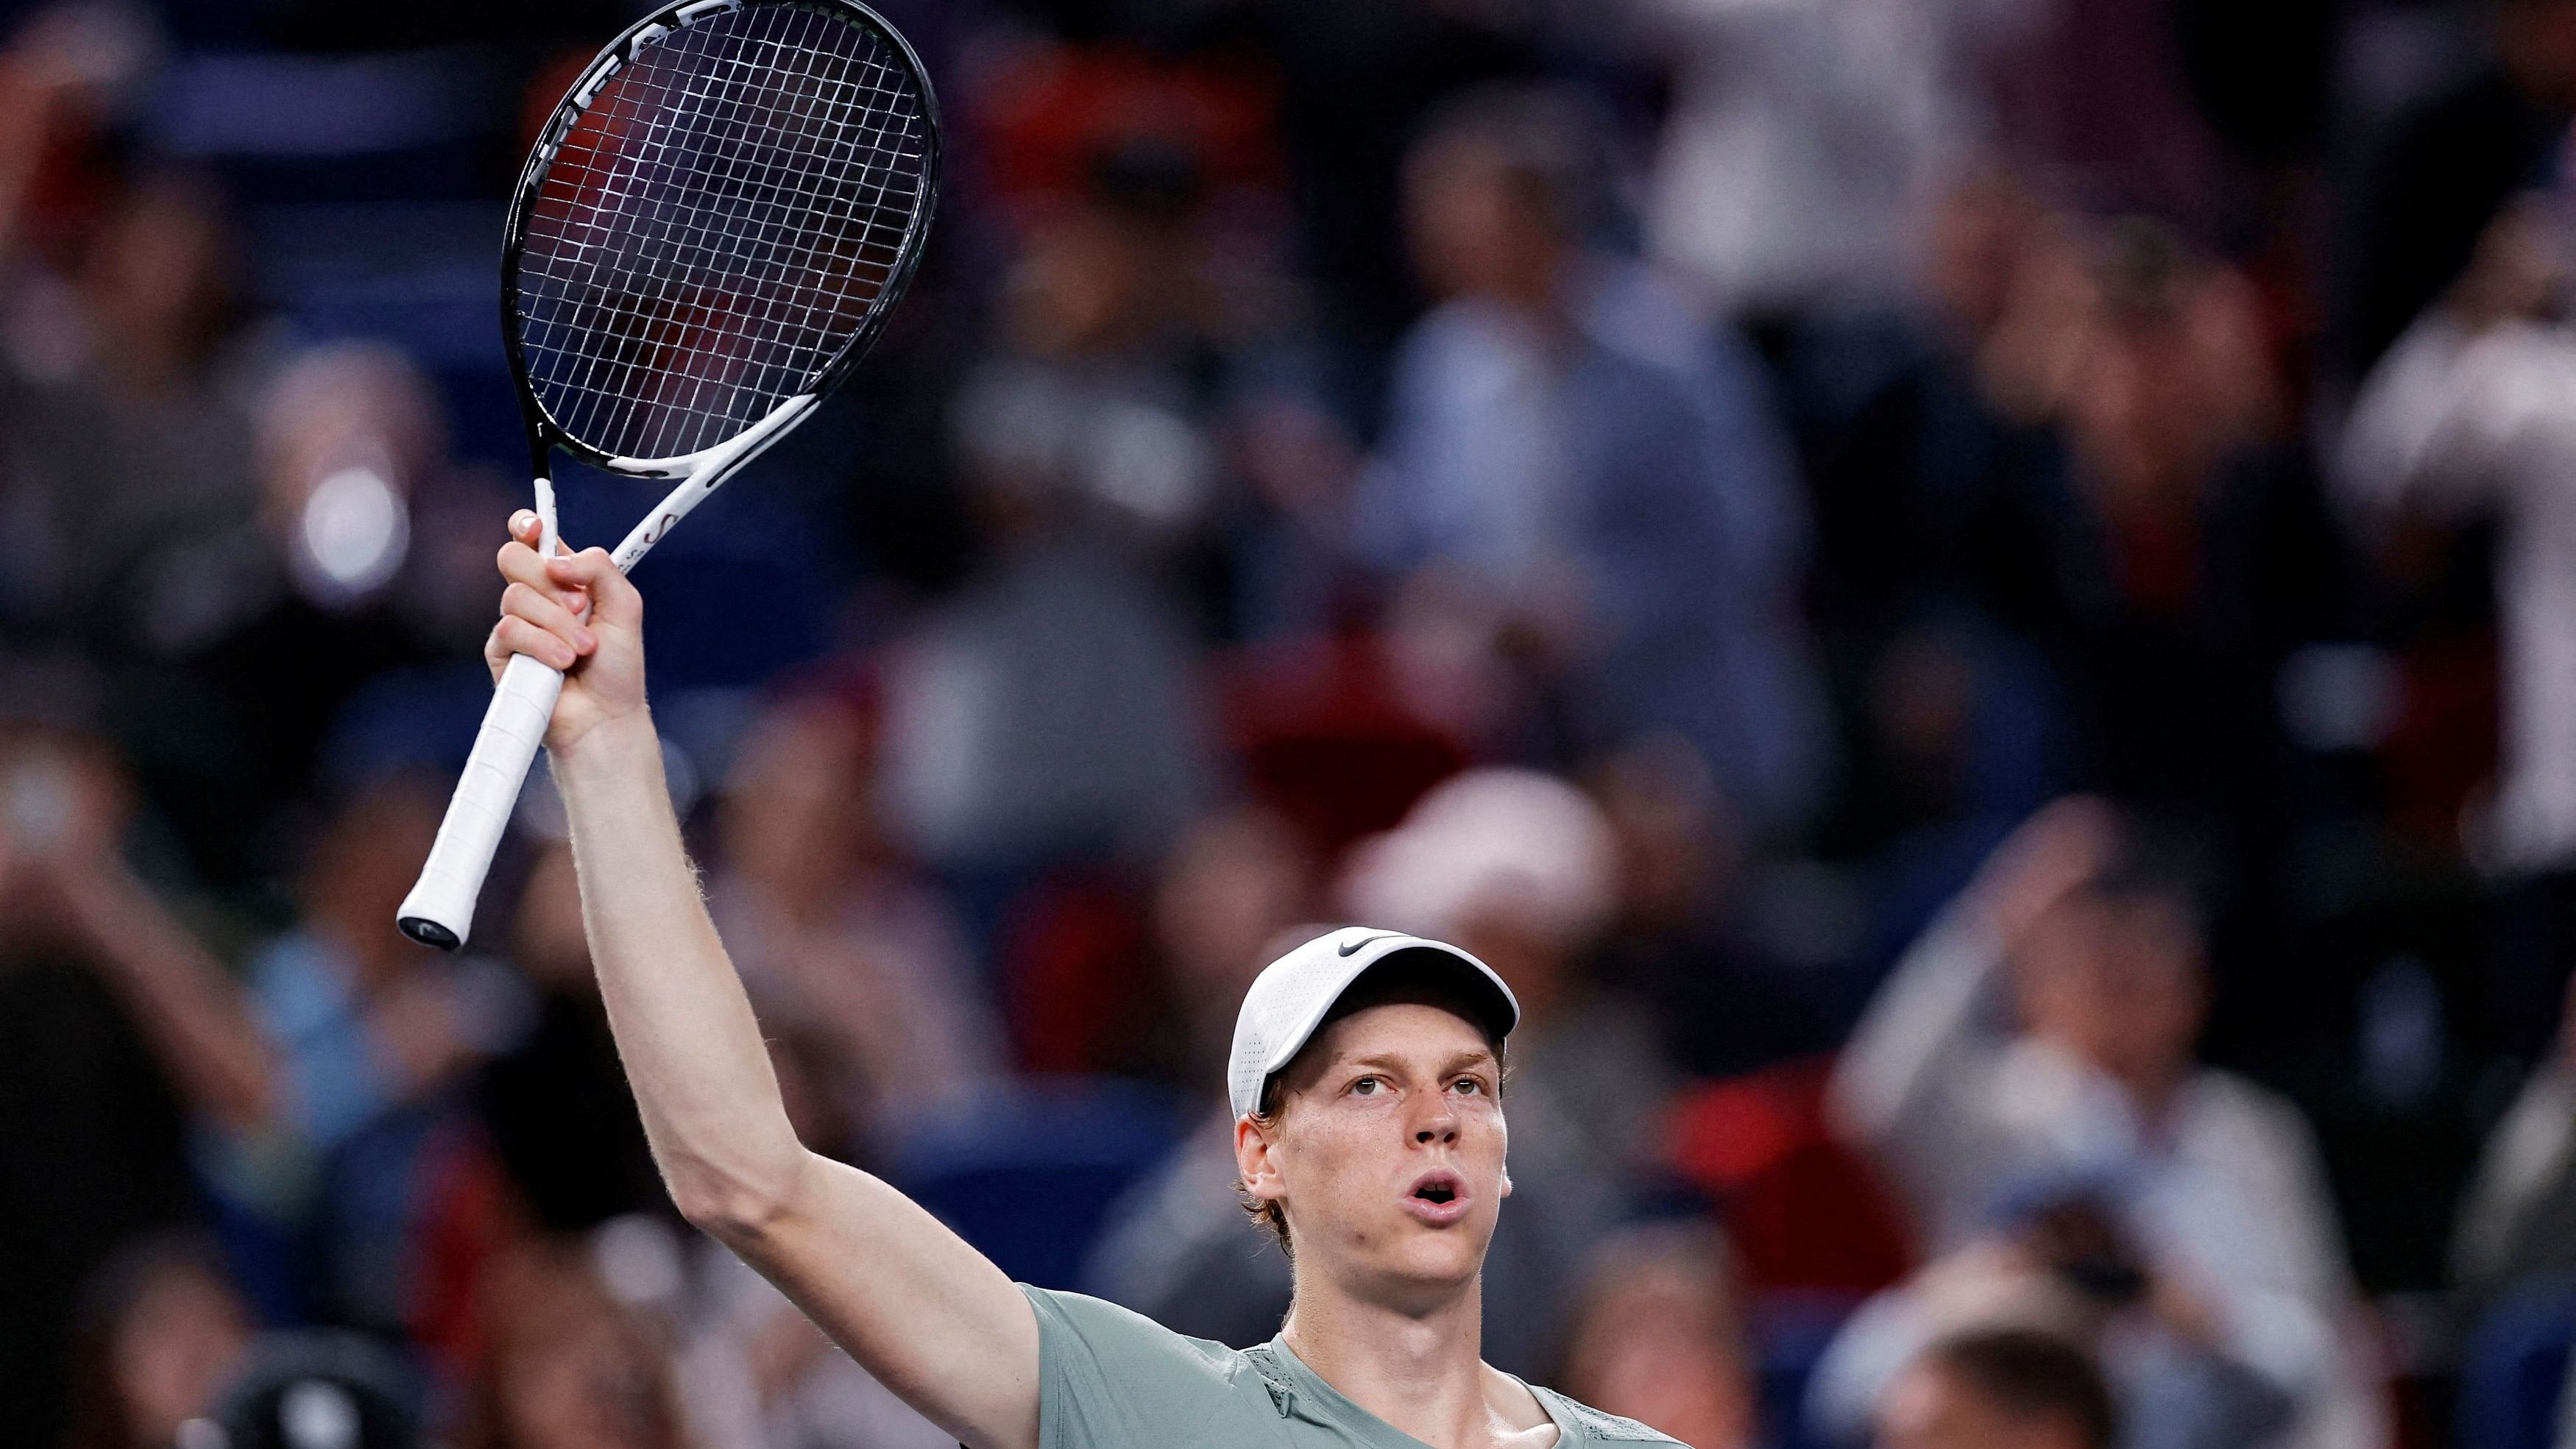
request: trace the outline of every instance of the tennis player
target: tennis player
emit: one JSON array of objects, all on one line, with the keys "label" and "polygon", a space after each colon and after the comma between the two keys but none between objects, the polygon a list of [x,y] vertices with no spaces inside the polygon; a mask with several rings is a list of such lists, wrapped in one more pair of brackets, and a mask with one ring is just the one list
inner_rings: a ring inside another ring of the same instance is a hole
[{"label": "tennis player", "polygon": [[806,1150],[791,1130],[753,1012],[702,902],[672,811],[645,694],[640,595],[599,549],[539,562],[535,516],[522,511],[498,560],[508,584],[486,655],[496,674],[521,652],[569,674],[544,741],[571,821],[588,940],[615,1035],[663,1178],[681,1211],[774,1281],[855,1360],[969,1449],[1178,1449],[1182,1446],[1503,1449],[1675,1441],[1499,1372],[1480,1359],[1480,1269],[1507,1192],[1503,1049],[1519,1008],[1499,976],[1460,949],[1394,932],[1345,927],[1300,947],[1266,968],[1246,994],[1228,1071],[1241,1185],[1249,1207],[1278,1233],[1296,1265],[1293,1303],[1277,1338],[1246,1351],[1186,1338],[1099,1299],[1020,1285],[884,1181]]}]

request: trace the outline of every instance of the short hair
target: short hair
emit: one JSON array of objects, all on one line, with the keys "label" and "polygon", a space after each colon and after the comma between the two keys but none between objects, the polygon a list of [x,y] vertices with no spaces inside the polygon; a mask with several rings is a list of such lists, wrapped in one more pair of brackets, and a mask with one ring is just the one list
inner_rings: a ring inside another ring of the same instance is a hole
[{"label": "short hair", "polygon": [[1435,109],[1415,135],[1410,155],[1416,159],[1464,142],[1489,149],[1516,186],[1538,205],[1562,239],[1580,241],[1601,228],[1613,206],[1602,176],[1611,168],[1602,121],[1590,99],[1564,87],[1528,82],[1493,82],[1471,88]]},{"label": "short hair", "polygon": [[[1367,1008],[1399,1002],[1431,1004],[1476,1024],[1508,1075],[1507,1042],[1488,1018],[1482,1002],[1460,980],[1461,963],[1445,952],[1418,948],[1392,952],[1347,986],[1292,1059],[1264,1079],[1251,1120],[1266,1131],[1274,1127],[1283,1106],[1282,1079],[1295,1069],[1334,1023]],[[1238,1183],[1243,1208],[1254,1223],[1270,1231],[1283,1253],[1293,1259],[1294,1251],[1285,1211],[1276,1200],[1255,1199]]]},{"label": "short hair", "polygon": [[2088,888],[2099,897],[2124,902],[2155,900],[2174,907],[2195,931],[2207,930],[2213,875],[2207,839],[2186,820],[2171,815],[2131,810],[2124,813],[2117,849]]},{"label": "short hair", "polygon": [[1939,1341],[1915,1360],[1918,1369],[1941,1374],[1999,1407],[2006,1415],[2021,1421],[2055,1419],[2075,1428],[2085,1449],[2110,1449],[2118,1433],[2118,1413],[2101,1371],[2089,1355],[2060,1337],[2025,1328],[1975,1330]]}]

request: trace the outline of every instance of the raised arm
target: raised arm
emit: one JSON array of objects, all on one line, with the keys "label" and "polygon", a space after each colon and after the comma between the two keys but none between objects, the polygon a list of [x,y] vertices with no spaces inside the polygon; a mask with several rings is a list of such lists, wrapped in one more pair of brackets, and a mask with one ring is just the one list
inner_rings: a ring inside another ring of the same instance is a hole
[{"label": "raised arm", "polygon": [[1829,1092],[1829,1108],[1840,1131],[1892,1160],[1946,1213],[1950,1182],[1959,1174],[1976,1172],[1975,1145],[1963,1139],[1976,1117],[1963,1095],[1962,1079],[2001,1046],[2001,1026],[1994,1020],[1998,978],[2010,949],[2045,910],[2100,871],[2116,843],[2117,821],[2101,801],[2076,795],[2042,808],[1992,853],[1965,890],[1918,939],[1874,998],[1837,1063]]},{"label": "raised arm", "polygon": [[77,741],[55,740],[0,751],[0,772],[18,814],[25,796],[47,823],[39,832],[14,831],[0,820],[0,939],[26,932],[54,935],[77,952],[122,1001],[173,1084],[199,1115],[230,1130],[253,1131],[267,1125],[277,1102],[278,1066],[237,982],[128,867],[119,849],[128,796],[123,778],[102,749]]},{"label": "raised arm", "polygon": [[546,739],[552,771],[569,813],[589,945],[620,1053],[658,1166],[679,1209],[775,1282],[857,1361],[930,1419],[974,1449],[1035,1449],[1038,1427],[1038,1332],[1032,1308],[1000,1270],[921,1208],[876,1178],[808,1151],[793,1135],[751,1006],[703,905],[663,781],[662,762],[644,694],[640,597],[600,549],[539,563],[533,515],[519,514],[499,563],[510,584],[486,655],[497,673],[512,653],[526,653],[569,673]]}]

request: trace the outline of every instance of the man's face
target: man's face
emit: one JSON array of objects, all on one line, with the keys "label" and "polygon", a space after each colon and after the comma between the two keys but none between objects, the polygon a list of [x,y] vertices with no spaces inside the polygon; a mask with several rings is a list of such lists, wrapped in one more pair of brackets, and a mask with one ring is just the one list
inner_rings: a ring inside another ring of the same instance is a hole
[{"label": "man's face", "polygon": [[1465,137],[1433,142],[1408,163],[1404,201],[1409,245],[1418,273],[1431,291],[1440,297],[1512,295],[1524,291],[1558,264],[1561,247],[1543,208],[1515,178],[1507,160],[1490,145]]},{"label": "man's face", "polygon": [[1300,1275],[1319,1274],[1374,1302],[1428,1309],[1478,1273],[1509,1185],[1505,1170],[1506,1127],[1498,1096],[1500,1069],[1495,1052],[1475,1025],[1447,1010],[1427,1004],[1392,1003],[1359,1010],[1320,1033],[1283,1076],[1280,1112],[1268,1130],[1244,1120],[1237,1127],[1238,1166],[1249,1192],[1282,1203],[1291,1223]]},{"label": "man's face", "polygon": [[1916,1366],[1899,1377],[1881,1401],[1873,1449],[2081,1449],[2082,1437],[2077,1427],[2056,1416],[2019,1417],[1938,1367]]},{"label": "man's face", "polygon": [[2152,1081],[2171,1078],[2186,1069],[2205,1013],[2202,953],[2189,917],[2173,902],[2153,895],[2111,897],[2080,891],[2050,909],[2031,929],[2022,946],[2016,977],[2021,1013],[2028,1028],[2124,1080]]}]

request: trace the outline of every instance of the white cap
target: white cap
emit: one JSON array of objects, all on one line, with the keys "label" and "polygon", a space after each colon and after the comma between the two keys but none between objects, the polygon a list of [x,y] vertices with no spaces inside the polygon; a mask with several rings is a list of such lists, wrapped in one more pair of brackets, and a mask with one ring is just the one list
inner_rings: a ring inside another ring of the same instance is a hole
[{"label": "white cap", "polygon": [[1489,767],[1463,771],[1427,792],[1392,831],[1359,842],[1351,851],[1339,887],[1340,905],[1353,918],[1383,922],[1391,927],[1438,936],[1462,934],[1475,925],[1504,927],[1568,951],[1582,947],[1607,927],[1618,901],[1617,845],[1608,820],[1588,795],[1554,776],[1524,769]]},{"label": "white cap", "polygon": [[1229,1062],[1229,1101],[1237,1118],[1256,1112],[1264,1083],[1300,1051],[1349,987],[1373,967],[1398,954],[1420,951],[1457,965],[1460,978],[1487,1013],[1483,1023],[1499,1042],[1518,1023],[1518,1003],[1498,974],[1474,956],[1445,942],[1355,925],[1336,929],[1296,947],[1264,968],[1247,992],[1238,1017]]}]

